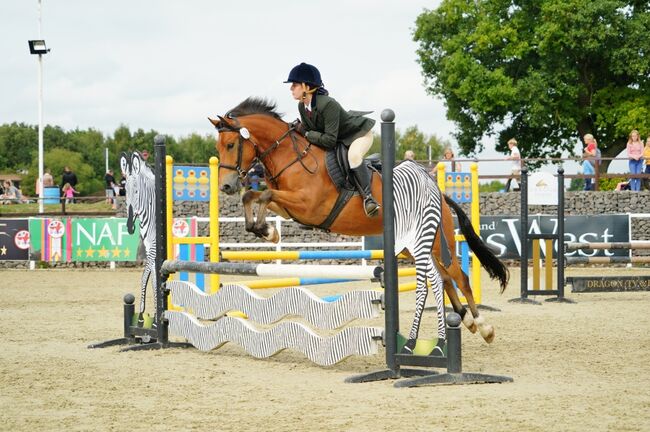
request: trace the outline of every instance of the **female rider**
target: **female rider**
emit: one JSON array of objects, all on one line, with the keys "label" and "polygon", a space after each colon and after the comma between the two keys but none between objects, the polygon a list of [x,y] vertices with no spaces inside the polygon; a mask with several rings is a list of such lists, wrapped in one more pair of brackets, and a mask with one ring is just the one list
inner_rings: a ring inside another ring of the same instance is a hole
[{"label": "female rider", "polygon": [[373,142],[372,127],[376,124],[374,120],[358,115],[351,114],[344,110],[334,98],[330,97],[322,82],[320,73],[316,67],[302,62],[291,70],[285,83],[291,83],[292,96],[299,101],[298,108],[302,122],[295,128],[303,134],[308,141],[320,147],[332,150],[339,142],[348,147],[348,160],[351,172],[364,201],[364,209],[367,216],[372,217],[376,216],[380,206],[372,196],[370,183],[371,177],[366,167],[362,165],[363,159]]}]

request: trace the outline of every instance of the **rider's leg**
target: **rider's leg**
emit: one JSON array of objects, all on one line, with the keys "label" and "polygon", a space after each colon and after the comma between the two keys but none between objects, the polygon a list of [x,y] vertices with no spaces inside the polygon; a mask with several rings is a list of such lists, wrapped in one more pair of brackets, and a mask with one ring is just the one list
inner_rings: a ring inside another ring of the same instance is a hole
[{"label": "rider's leg", "polygon": [[371,217],[376,215],[379,209],[379,205],[372,196],[371,189],[371,177],[366,167],[362,166],[363,158],[372,145],[373,141],[372,131],[369,131],[367,134],[353,141],[350,146],[348,153],[348,159],[351,171],[356,180],[359,191],[363,197],[364,201],[364,209],[367,215]]}]

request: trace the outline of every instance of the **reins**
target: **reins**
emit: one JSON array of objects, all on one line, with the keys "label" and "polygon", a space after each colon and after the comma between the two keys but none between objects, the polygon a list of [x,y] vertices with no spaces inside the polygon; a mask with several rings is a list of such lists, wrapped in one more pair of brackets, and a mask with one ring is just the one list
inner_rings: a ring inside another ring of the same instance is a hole
[{"label": "reins", "polygon": [[[277,180],[285,171],[296,163],[299,162],[305,170],[310,174],[316,173],[319,167],[318,160],[314,157],[316,164],[315,169],[311,170],[306,166],[303,160],[310,152],[312,143],[308,142],[306,147],[301,151],[298,146],[298,142],[295,133],[295,125],[292,124],[288,125],[288,130],[281,135],[273,144],[264,151],[260,151],[260,147],[252,138],[250,133],[247,128],[241,125],[237,118],[228,114],[226,116],[234,122],[234,125],[226,121],[223,117],[219,117],[221,120],[216,128],[218,132],[226,131],[233,132],[237,132],[239,137],[238,141],[237,158],[236,165],[221,164],[220,162],[219,167],[232,170],[237,172],[241,180],[245,179],[251,169],[259,162],[264,166],[265,170],[268,175],[267,180],[277,188],[278,184]],[[296,155],[296,158],[274,175],[265,161],[281,144],[288,136],[291,140],[293,149]],[[250,142],[254,149],[256,156],[246,169],[242,169],[243,148],[246,141]]]}]

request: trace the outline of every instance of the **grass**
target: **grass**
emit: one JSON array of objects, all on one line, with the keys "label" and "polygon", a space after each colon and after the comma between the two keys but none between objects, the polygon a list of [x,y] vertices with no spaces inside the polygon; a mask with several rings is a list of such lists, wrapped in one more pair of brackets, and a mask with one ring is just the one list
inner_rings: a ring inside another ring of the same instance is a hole
[{"label": "grass", "polygon": [[[111,207],[111,205],[106,203],[102,200],[102,202],[66,204],[66,212],[80,213],[116,212]],[[39,212],[38,203],[30,203],[28,204],[16,204],[0,205],[0,215],[8,215],[33,214]],[[44,213],[61,213],[62,208],[60,204],[46,204],[44,207]]]}]

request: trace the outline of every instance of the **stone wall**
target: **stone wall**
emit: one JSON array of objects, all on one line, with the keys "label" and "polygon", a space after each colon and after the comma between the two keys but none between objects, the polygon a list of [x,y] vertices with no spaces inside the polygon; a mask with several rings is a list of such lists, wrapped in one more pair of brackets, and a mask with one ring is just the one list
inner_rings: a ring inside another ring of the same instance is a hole
[{"label": "stone wall", "polygon": [[[650,191],[636,192],[565,192],[565,215],[571,215],[645,213],[650,213]],[[509,215],[519,216],[520,212],[520,195],[517,191],[506,193],[482,193],[480,199],[480,214],[488,216]],[[283,242],[316,242],[359,241],[354,237],[300,229],[295,223],[288,221],[282,223]],[[220,223],[220,238],[222,242],[265,242],[244,230],[243,223]],[[192,202],[174,202],[174,215],[208,217],[208,203]],[[242,204],[239,197],[227,196],[221,194],[220,199],[220,216],[243,216]],[[650,218],[636,219],[633,228],[633,239],[650,239]],[[545,206],[535,205],[529,207],[529,214],[556,214],[557,210],[556,206]],[[207,225],[200,227],[201,235],[207,235]],[[462,208],[469,214],[469,205],[463,203]],[[122,210],[122,215],[127,214]]]},{"label": "stone wall", "polygon": [[[565,215],[571,215],[645,213],[650,213],[650,191],[634,192],[627,191],[617,192],[580,192],[565,192]],[[481,193],[480,213],[487,216],[508,215],[518,216],[520,212],[520,195],[517,191],[506,193]],[[307,243],[328,242],[357,242],[360,238],[301,229],[295,222],[287,221],[282,223],[282,237],[284,242],[303,242]],[[220,223],[220,240],[224,243],[237,242],[241,243],[266,242],[246,232],[242,223]],[[208,203],[202,202],[175,201],[174,206],[174,217],[190,216],[209,217]],[[220,216],[242,216],[243,212],[240,197],[220,194]],[[632,240],[650,240],[650,218],[639,218],[634,220],[632,227]],[[529,214],[556,214],[557,210],[555,206],[536,206],[529,207]],[[54,265],[68,267],[107,267],[109,263],[72,263]],[[25,262],[0,261],[0,268],[26,266]],[[208,223],[200,223],[199,228],[199,235],[208,235]],[[127,217],[123,201],[117,212],[117,217]],[[118,263],[119,266],[133,266],[135,263]],[[464,210],[469,214],[469,206],[463,203]]]}]

